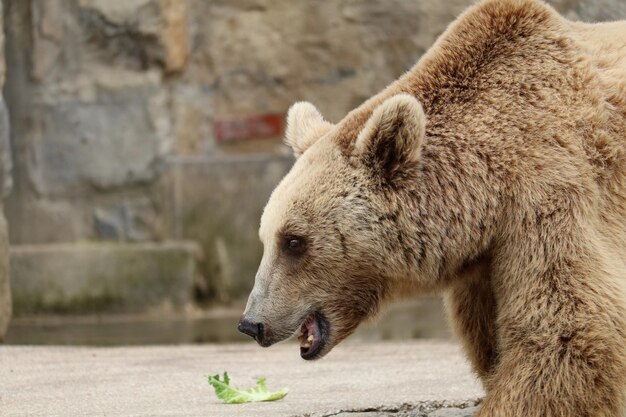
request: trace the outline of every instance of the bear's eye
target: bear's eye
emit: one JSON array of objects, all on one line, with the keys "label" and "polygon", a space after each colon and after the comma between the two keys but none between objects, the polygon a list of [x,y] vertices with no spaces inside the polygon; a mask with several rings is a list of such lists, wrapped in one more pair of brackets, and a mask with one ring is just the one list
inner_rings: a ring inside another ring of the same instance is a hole
[{"label": "bear's eye", "polygon": [[284,237],[282,246],[284,251],[291,255],[300,255],[305,251],[306,247],[306,243],[304,238],[296,236],[288,236]]}]

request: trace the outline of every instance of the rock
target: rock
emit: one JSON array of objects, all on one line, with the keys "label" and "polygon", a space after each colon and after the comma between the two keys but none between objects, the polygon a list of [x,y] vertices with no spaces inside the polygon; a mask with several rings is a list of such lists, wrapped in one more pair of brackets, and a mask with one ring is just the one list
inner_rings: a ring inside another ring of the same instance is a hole
[{"label": "rock", "polygon": [[188,56],[187,9],[187,2],[178,0],[162,0],[161,5],[162,7],[161,12],[162,24],[161,41],[165,50],[165,71],[168,73],[178,72],[184,69]]},{"label": "rock", "polygon": [[[56,1],[11,5],[10,46],[8,50],[10,89],[8,96],[12,119],[16,120],[13,137],[20,143],[16,150],[23,175],[29,178],[38,196],[64,196],[89,193],[97,190],[131,186],[155,180],[162,159],[173,150],[167,92],[163,80],[164,71],[179,70],[186,59],[183,37],[180,29],[169,29],[171,25],[180,27],[186,13],[178,6],[166,5],[159,1],[103,2],[95,0],[82,0],[77,9],[69,3]],[[167,49],[160,38],[171,32],[182,39],[169,40]],[[16,23],[27,17],[30,12],[32,27]],[[24,77],[24,69],[32,78]]]},{"label": "rock", "polygon": [[90,237],[90,232],[84,209],[80,203],[61,199],[53,200],[42,198],[36,198],[32,196],[22,197],[17,193],[21,190],[17,188],[11,195],[7,201],[6,212],[11,225],[11,244],[30,243],[48,243],[73,241]]},{"label": "rock", "polygon": [[11,247],[11,282],[16,315],[40,313],[74,313],[143,312],[159,308],[171,308],[182,310],[190,304],[196,270],[197,245],[189,242],[167,242],[158,244],[86,244],[17,245]]},{"label": "rock", "polygon": [[[10,126],[8,112],[4,99],[0,93],[0,199],[6,198],[10,193],[13,187],[12,170],[12,161],[10,141]],[[0,55],[0,61],[3,59]],[[0,82],[0,90],[2,85]],[[0,41],[0,48],[2,44]]]},{"label": "rock", "polygon": [[213,96],[211,89],[203,88],[203,85],[192,84],[188,85],[179,85],[172,89],[172,103],[176,156],[182,157],[208,155],[215,153],[215,142],[212,136],[213,127],[212,126],[213,110],[211,103]]},{"label": "rock", "polygon": [[9,194],[12,188],[12,160],[10,142],[10,130],[8,110],[3,96],[1,92],[4,85],[6,74],[6,69],[4,47],[5,42],[4,37],[3,17],[4,17],[2,4],[0,4],[0,199],[6,198]]},{"label": "rock", "polygon": [[66,10],[61,2],[57,0],[32,3],[31,11],[33,20],[32,41],[32,47],[30,55],[32,65],[30,73],[34,79],[40,81],[47,77],[60,60],[63,51],[62,47],[66,37],[67,32],[63,22],[63,16]]},{"label": "rock", "polygon": [[80,0],[80,15],[83,29],[92,40],[96,41],[100,48],[110,56],[124,59],[130,64],[135,63],[143,67],[156,65],[162,67],[167,74],[181,71],[185,66],[188,55],[187,22],[187,9],[185,1],[171,0],[138,0],[126,1]]},{"label": "rock", "polygon": [[336,121],[347,112],[408,69],[446,27],[449,22],[469,4],[472,0],[450,0],[443,2],[397,0],[383,4],[373,0],[361,1],[291,2],[284,0],[270,3],[259,0],[205,2],[201,0],[189,1],[191,53],[185,78],[200,84],[214,87],[213,109],[217,116],[263,113],[283,113],[296,99],[314,101],[331,121]]},{"label": "rock", "polygon": [[259,218],[272,190],[293,163],[292,157],[269,156],[259,157],[250,156],[218,160],[211,159],[178,161],[169,166],[167,175],[173,206],[168,215],[171,233],[182,238],[199,242],[203,250],[204,259],[201,265],[202,276],[208,277],[203,290],[205,296],[225,300],[235,297],[244,297],[252,287],[256,270],[262,254],[262,247],[258,237]]},{"label": "rock", "polygon": [[[141,18],[137,15],[147,14],[143,11],[155,2],[151,0],[79,0],[79,6],[83,9],[89,9],[101,15],[103,19],[113,25],[123,26],[125,25],[129,26],[138,25]],[[153,26],[157,23],[153,21],[153,25],[144,24],[140,26]],[[146,29],[142,30],[145,33],[154,32]]]},{"label": "rock", "polygon": [[93,79],[94,98],[85,99],[78,97],[60,100],[51,94],[44,96],[45,102],[34,105],[33,110],[38,116],[40,127],[34,134],[38,136],[30,151],[38,163],[30,167],[30,173],[37,193],[46,196],[73,195],[87,191],[94,187],[98,189],[106,189],[148,182],[155,178],[161,159],[169,148],[166,100],[160,87],[159,74],[149,73],[139,76],[122,71],[105,73],[100,70],[101,78]]},{"label": "rock", "polygon": [[4,33],[4,22],[3,3],[0,3],[0,344],[3,341],[5,336],[12,313],[12,303],[9,272],[9,245],[7,225],[4,215],[3,200],[10,192],[12,185],[11,167],[12,169],[9,132],[9,120],[3,96],[1,92],[5,79]]},{"label": "rock", "polygon": [[8,327],[8,325],[12,315],[12,302],[9,269],[9,246],[7,226],[4,216],[1,201],[0,203],[0,343],[2,343]]},{"label": "rock", "polygon": [[619,0],[598,0],[594,1],[584,0],[552,0],[548,2],[553,5],[557,10],[570,19],[575,20],[580,20],[588,22],[594,22],[620,20],[626,18],[626,2]]},{"label": "rock", "polygon": [[121,201],[96,208],[94,212],[94,221],[99,237],[105,240],[132,241],[148,241],[157,239],[159,237],[160,223],[157,218],[157,214],[156,209],[153,203],[148,197],[138,197],[125,198]]}]

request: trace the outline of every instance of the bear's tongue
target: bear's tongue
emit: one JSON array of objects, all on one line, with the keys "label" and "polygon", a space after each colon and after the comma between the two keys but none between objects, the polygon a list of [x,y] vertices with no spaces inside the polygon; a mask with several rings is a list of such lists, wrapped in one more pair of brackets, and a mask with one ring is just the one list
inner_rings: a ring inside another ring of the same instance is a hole
[{"label": "bear's tongue", "polygon": [[311,312],[304,322],[301,327],[301,334],[298,338],[300,345],[301,349],[307,351],[315,347],[319,342],[321,337],[318,323],[314,314]]}]

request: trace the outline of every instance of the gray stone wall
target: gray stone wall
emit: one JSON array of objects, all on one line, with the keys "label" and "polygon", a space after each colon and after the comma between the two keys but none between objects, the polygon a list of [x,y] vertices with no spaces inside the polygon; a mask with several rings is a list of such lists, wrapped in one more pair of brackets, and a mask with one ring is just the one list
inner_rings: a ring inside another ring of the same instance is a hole
[{"label": "gray stone wall", "polygon": [[[199,267],[204,279],[197,280],[198,295],[224,300],[244,294],[249,289],[261,250],[255,234],[260,212],[271,190],[293,162],[280,144],[280,131],[251,140],[224,141],[215,125],[224,122],[232,129],[257,132],[268,126],[251,125],[256,115],[282,115],[294,100],[312,100],[333,122],[411,67],[436,38],[472,0],[326,0],[214,0],[4,0],[8,84],[4,90],[10,113],[15,189],[5,204],[13,244],[51,244],[84,241],[146,242],[188,238],[200,242],[205,253]],[[552,0],[552,4],[569,18],[592,21],[626,18],[626,3],[622,0]],[[0,182],[10,181],[4,162]]]},{"label": "gray stone wall", "polygon": [[135,243],[95,244],[17,245],[11,248],[11,273],[20,278],[12,283],[13,301],[20,314],[56,313],[132,313],[153,312],[157,314],[179,311],[189,305],[190,290],[196,267],[195,256],[197,249],[196,244],[176,242],[172,244]]},{"label": "gray stone wall", "polygon": [[[12,314],[12,301],[10,288],[9,271],[9,250],[8,233],[6,221],[4,217],[3,200],[10,192],[12,183],[11,172],[11,156],[9,143],[9,123],[7,109],[3,96],[0,91],[0,344],[3,340]],[[0,3],[0,90],[4,85],[6,69],[5,65],[4,46],[3,13],[3,7]]]}]

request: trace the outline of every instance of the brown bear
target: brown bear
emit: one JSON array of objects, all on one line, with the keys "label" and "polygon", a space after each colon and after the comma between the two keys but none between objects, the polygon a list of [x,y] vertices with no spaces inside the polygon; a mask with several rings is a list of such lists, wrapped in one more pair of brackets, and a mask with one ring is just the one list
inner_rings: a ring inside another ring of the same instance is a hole
[{"label": "brown bear", "polygon": [[482,417],[622,417],[626,393],[626,296],[622,287],[626,274],[626,22],[591,24],[568,21],[539,0],[486,0],[472,7],[457,19],[409,72],[333,126],[309,103],[297,103],[289,110],[286,140],[298,157],[292,169],[274,191],[263,214],[259,234],[264,246],[263,257],[239,328],[266,347],[301,330],[300,356],[310,360],[323,356],[386,302],[410,293],[445,292],[451,320],[487,393],[478,414]]}]

